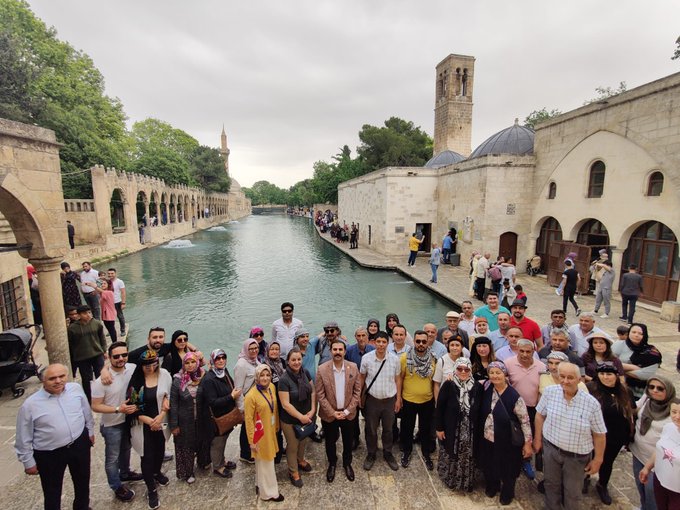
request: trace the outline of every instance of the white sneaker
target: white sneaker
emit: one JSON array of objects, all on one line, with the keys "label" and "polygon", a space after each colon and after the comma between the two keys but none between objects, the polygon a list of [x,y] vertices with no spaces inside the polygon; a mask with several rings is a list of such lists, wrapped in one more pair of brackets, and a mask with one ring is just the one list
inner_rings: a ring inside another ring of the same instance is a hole
[{"label": "white sneaker", "polygon": [[605,313],[605,314],[600,315],[600,318],[608,318],[609,316],[609,315]]},{"label": "white sneaker", "polygon": [[555,291],[556,295],[560,296],[558,295],[560,295],[560,291],[559,288],[556,288]]},{"label": "white sneaker", "polygon": [[196,480],[194,476],[191,476],[187,478],[186,481],[188,484],[193,484]]}]

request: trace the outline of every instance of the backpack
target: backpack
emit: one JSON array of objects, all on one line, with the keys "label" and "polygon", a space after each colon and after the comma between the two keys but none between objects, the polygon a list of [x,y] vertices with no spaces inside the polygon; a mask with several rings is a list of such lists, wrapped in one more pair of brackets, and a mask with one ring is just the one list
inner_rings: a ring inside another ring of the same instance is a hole
[{"label": "backpack", "polygon": [[499,266],[497,265],[493,265],[488,271],[488,273],[492,281],[497,281],[501,280],[502,276],[502,274]]}]

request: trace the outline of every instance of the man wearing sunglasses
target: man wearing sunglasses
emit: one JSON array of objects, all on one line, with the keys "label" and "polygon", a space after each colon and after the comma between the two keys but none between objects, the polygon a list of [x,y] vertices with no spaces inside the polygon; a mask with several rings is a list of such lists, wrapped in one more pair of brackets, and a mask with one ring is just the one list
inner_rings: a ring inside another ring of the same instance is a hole
[{"label": "man wearing sunglasses", "polygon": [[333,359],[330,347],[334,340],[338,338],[347,345],[345,339],[341,337],[341,331],[336,321],[328,321],[324,326],[322,333],[310,340],[310,346],[316,354],[319,354],[319,366],[324,363]]},{"label": "man wearing sunglasses", "polygon": [[288,353],[293,346],[296,332],[304,327],[303,322],[293,316],[294,310],[293,304],[289,302],[284,302],[281,306],[281,311],[282,317],[273,322],[272,329],[271,342],[278,341],[281,347],[281,357],[285,359]]},{"label": "man wearing sunglasses", "polygon": [[102,414],[100,430],[105,442],[105,469],[109,486],[114,492],[117,499],[126,502],[130,501],[135,497],[135,492],[124,486],[122,482],[132,482],[142,480],[142,474],[130,471],[130,454],[131,450],[129,429],[126,420],[126,415],[133,413],[137,410],[136,406],[128,404],[126,397],[126,391],[136,366],[128,362],[128,350],[125,342],[115,342],[108,348],[108,355],[110,363],[111,384],[105,385],[101,382],[101,377],[95,380],[92,386],[92,411]]}]

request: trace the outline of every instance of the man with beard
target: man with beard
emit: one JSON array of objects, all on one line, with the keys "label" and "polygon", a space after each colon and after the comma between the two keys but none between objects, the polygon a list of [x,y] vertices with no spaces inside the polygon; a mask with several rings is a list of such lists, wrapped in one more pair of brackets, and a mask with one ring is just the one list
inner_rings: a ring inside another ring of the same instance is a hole
[{"label": "man with beard", "polygon": [[329,465],[327,469],[326,478],[329,483],[334,481],[337,461],[336,443],[340,435],[342,436],[343,450],[343,467],[348,481],[354,481],[355,475],[352,466],[352,448],[354,440],[354,424],[360,399],[361,389],[361,381],[356,364],[345,360],[346,347],[344,341],[338,338],[334,338],[330,345],[332,360],[319,365],[315,386],[319,408],[319,415],[325,435],[325,449]]},{"label": "man with beard", "polygon": [[[422,330],[417,330],[414,334],[414,348],[409,352],[401,355],[401,373],[402,389],[401,400],[403,404],[400,435],[403,452],[401,459],[401,464],[404,468],[408,467],[413,447],[413,434],[417,416],[420,429],[424,431],[430,431],[434,410],[433,378],[436,360],[428,347],[428,334]],[[421,435],[421,449],[427,470],[432,470],[434,466],[430,456],[434,447],[428,433],[427,435]]]},{"label": "man with beard", "polygon": [[524,338],[532,341],[536,350],[540,350],[543,346],[543,341],[542,334],[538,325],[535,321],[525,316],[525,314],[527,307],[524,300],[516,299],[511,305],[511,311],[512,315],[511,322],[511,326],[520,328]]}]

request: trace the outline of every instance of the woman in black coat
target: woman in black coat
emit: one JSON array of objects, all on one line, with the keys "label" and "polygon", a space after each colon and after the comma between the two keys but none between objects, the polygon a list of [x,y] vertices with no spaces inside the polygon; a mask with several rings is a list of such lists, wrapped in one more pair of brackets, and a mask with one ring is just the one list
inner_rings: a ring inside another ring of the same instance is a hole
[{"label": "woman in black coat", "polygon": [[475,444],[477,440],[475,436],[475,427],[479,410],[482,387],[472,377],[470,360],[461,356],[456,360],[452,379],[444,381],[440,388],[437,400],[435,413],[436,433],[439,443],[438,473],[443,482],[450,488],[454,490],[464,490],[469,492],[473,491],[475,466],[474,457]]},{"label": "woman in black coat", "polygon": [[236,401],[241,394],[241,390],[234,388],[234,383],[226,368],[227,354],[221,349],[216,349],[211,352],[210,361],[211,369],[203,378],[200,385],[197,404],[201,414],[200,426],[201,438],[209,444],[209,457],[199,458],[199,464],[207,470],[212,462],[213,474],[227,479],[232,476],[231,471],[237,467],[233,461],[225,462],[224,451],[230,430],[220,436],[212,416],[218,417],[229,413],[236,405]]}]

